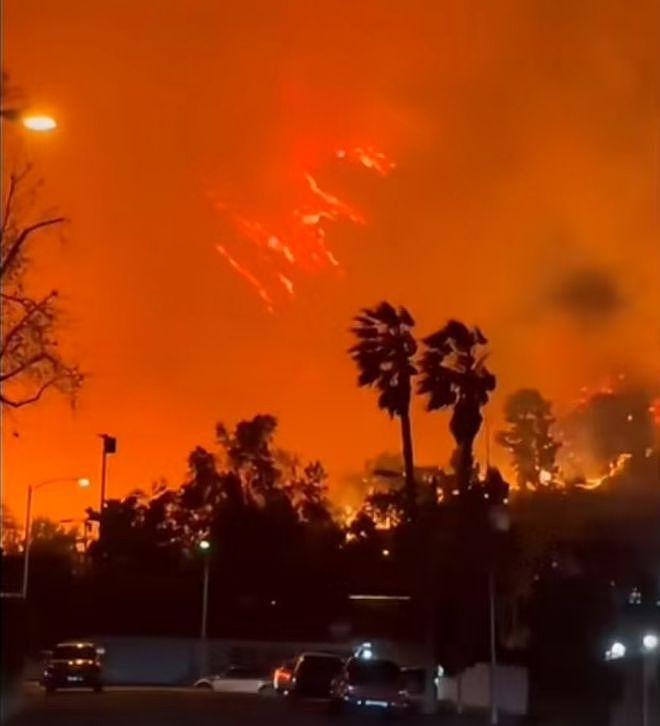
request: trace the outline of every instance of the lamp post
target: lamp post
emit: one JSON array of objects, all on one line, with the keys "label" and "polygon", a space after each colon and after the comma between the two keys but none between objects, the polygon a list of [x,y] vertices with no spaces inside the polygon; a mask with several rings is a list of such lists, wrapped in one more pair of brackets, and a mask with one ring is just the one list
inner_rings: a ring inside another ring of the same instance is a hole
[{"label": "lamp post", "polygon": [[200,675],[205,675],[208,666],[207,637],[208,603],[208,599],[210,572],[210,551],[211,545],[208,539],[203,539],[197,544],[203,558],[203,575],[202,598],[201,609],[200,632]]},{"label": "lamp post", "polygon": [[657,652],[660,641],[657,634],[653,633],[646,633],[642,639],[642,676],[643,680],[642,687],[642,726],[650,726],[649,715],[649,692],[651,688],[654,662],[654,657]]},{"label": "lamp post", "polygon": [[[646,632],[641,639],[641,651],[636,649],[632,652],[635,657],[641,655],[642,678],[641,691],[641,726],[650,726],[649,711],[650,692],[652,687],[654,674],[657,663],[656,658],[660,644],[660,639],[656,632]],[[605,654],[605,661],[613,661],[625,658],[628,650],[622,642],[615,640]]]},{"label": "lamp post", "polygon": [[[495,552],[489,568],[488,579],[489,603],[489,630],[490,652],[490,676],[489,680],[490,700],[490,722],[493,726],[499,723],[497,696],[497,630],[496,607],[496,573]],[[495,534],[508,532],[510,526],[509,512],[504,505],[497,505],[491,508],[489,515],[491,529]]]},{"label": "lamp post", "polygon": [[32,499],[35,491],[51,484],[65,482],[75,481],[80,487],[85,488],[90,487],[90,482],[88,478],[66,477],[58,477],[43,481],[34,485],[29,485],[27,495],[25,525],[25,536],[22,585],[22,597],[26,600],[28,589],[29,567],[29,560],[31,544]]}]

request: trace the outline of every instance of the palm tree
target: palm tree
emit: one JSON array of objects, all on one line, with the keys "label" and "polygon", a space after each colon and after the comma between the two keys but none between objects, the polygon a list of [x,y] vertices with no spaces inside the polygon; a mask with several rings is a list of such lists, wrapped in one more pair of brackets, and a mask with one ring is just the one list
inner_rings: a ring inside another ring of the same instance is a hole
[{"label": "palm tree", "polygon": [[430,411],[452,407],[450,429],[457,445],[456,469],[459,490],[464,491],[469,487],[473,468],[473,444],[482,422],[481,407],[487,403],[489,394],[495,388],[496,378],[485,366],[486,353],[482,350],[488,341],[478,328],[470,328],[461,322],[452,319],[443,328],[424,339],[425,350],[420,361],[422,376],[418,390],[420,394],[428,396],[426,409]]},{"label": "palm tree", "polygon": [[403,307],[396,308],[384,300],[374,308],[365,308],[354,319],[354,324],[351,331],[359,341],[348,350],[359,369],[358,386],[374,386],[379,392],[378,404],[379,408],[400,419],[404,468],[404,484],[409,517],[414,516],[416,501],[413,448],[410,409],[412,394],[412,377],[418,373],[413,360],[418,346],[412,332],[415,322],[409,312]]}]

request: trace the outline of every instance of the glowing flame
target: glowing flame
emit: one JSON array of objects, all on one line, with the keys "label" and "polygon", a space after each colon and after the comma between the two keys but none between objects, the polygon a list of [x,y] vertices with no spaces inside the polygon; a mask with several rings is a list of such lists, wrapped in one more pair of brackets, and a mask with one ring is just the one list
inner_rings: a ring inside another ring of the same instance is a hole
[{"label": "glowing flame", "polygon": [[336,154],[337,158],[356,161],[368,169],[373,170],[383,176],[387,175],[396,168],[396,164],[392,160],[388,159],[384,153],[375,149],[374,147],[369,146],[367,147],[356,147],[349,150],[343,149],[337,149]]},{"label": "glowing flame", "polygon": [[620,474],[624,472],[626,465],[633,455],[629,453],[623,453],[618,456],[609,464],[607,473],[601,477],[593,478],[589,478],[583,483],[578,483],[576,486],[581,489],[592,490],[599,488],[607,479]]},{"label": "glowing flame", "polygon": [[653,421],[656,426],[660,426],[660,396],[653,401],[649,407],[649,412],[653,419]]},{"label": "glowing flame", "polygon": [[[355,208],[321,186],[316,175],[306,170],[301,179],[302,203],[295,207],[285,219],[268,225],[234,212],[225,202],[215,201],[215,207],[230,219],[242,250],[229,252],[226,244],[217,245],[217,250],[234,270],[255,290],[270,312],[274,312],[275,300],[282,287],[290,298],[296,294],[295,272],[317,273],[327,269],[340,269],[340,262],[327,243],[327,230],[329,225],[342,221],[358,224],[365,224],[364,216]],[[396,167],[382,152],[370,147],[358,147],[348,150],[338,150],[334,155],[385,176]],[[259,266],[259,273],[254,271]]]},{"label": "glowing flame", "polygon": [[272,300],[262,283],[247,269],[241,266],[226,250],[222,245],[217,245],[216,248],[219,253],[225,257],[232,268],[253,286],[266,305],[270,313],[274,312]]}]

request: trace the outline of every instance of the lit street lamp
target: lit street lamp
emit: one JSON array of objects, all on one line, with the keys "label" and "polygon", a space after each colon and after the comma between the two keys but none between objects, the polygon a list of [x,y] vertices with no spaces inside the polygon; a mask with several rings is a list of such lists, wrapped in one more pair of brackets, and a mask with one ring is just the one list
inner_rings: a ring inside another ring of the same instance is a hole
[{"label": "lit street lamp", "polygon": [[59,477],[46,480],[34,485],[29,485],[27,493],[25,528],[25,537],[23,567],[22,590],[22,597],[26,600],[28,589],[29,567],[29,561],[31,542],[31,532],[32,504],[33,492],[50,484],[75,481],[81,488],[86,488],[90,486],[90,480],[86,478],[68,477]]},{"label": "lit street lamp", "polygon": [[[655,632],[646,632],[641,639],[641,649],[633,652],[633,655],[641,655],[642,665],[641,713],[641,720],[642,726],[650,726],[649,715],[649,700],[650,691],[652,687],[654,670],[657,665],[656,659],[660,643],[660,639]],[[626,645],[616,640],[605,653],[605,659],[609,661],[621,659],[625,657],[627,653]]]},{"label": "lit street lamp", "polygon": [[645,652],[650,652],[654,651],[658,648],[659,642],[658,636],[654,633],[648,633],[643,636],[642,644]]},{"label": "lit street lamp", "polygon": [[642,642],[643,676],[642,693],[642,726],[649,726],[649,692],[652,686],[653,673],[655,662],[655,656],[658,649],[659,639],[657,634],[648,632],[643,635]]},{"label": "lit street lamp", "polygon": [[200,675],[205,676],[208,664],[207,641],[208,598],[210,573],[210,553],[211,545],[208,539],[203,539],[198,544],[198,548],[202,554],[204,566],[203,571],[202,604],[201,611],[200,634],[200,648],[201,652],[200,665]]},{"label": "lit street lamp", "polygon": [[626,651],[626,646],[622,643],[618,641],[615,641],[608,650],[605,655],[606,660],[616,660],[625,657]]},{"label": "lit street lamp", "polygon": [[34,114],[26,112],[21,109],[11,108],[13,109],[0,109],[0,116],[4,119],[11,122],[17,122],[27,129],[33,131],[42,132],[54,130],[57,126],[57,122],[53,117],[43,114]]}]

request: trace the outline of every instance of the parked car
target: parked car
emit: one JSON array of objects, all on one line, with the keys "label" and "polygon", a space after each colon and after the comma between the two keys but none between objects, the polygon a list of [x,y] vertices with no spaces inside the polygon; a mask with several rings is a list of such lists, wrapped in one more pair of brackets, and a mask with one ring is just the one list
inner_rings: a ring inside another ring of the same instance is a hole
[{"label": "parked car", "polygon": [[273,677],[273,687],[276,693],[286,693],[290,690],[296,663],[296,659],[290,659],[274,670]]},{"label": "parked car", "polygon": [[336,713],[348,708],[376,708],[391,711],[403,711],[409,708],[410,702],[400,667],[391,660],[353,657],[346,662],[341,672],[332,683],[331,692],[331,710]]},{"label": "parked car", "polygon": [[216,675],[211,675],[201,678],[194,683],[194,687],[221,692],[236,693],[259,693],[270,686],[270,679],[260,671],[256,669],[242,666],[231,666],[220,674]]},{"label": "parked car", "polygon": [[295,699],[300,698],[329,698],[331,684],[334,678],[341,672],[344,662],[342,658],[334,654],[309,652],[302,654],[297,658],[287,694]]},{"label": "parked car", "polygon": [[92,642],[60,642],[53,650],[46,652],[46,660],[41,682],[47,693],[52,693],[59,689],[72,688],[90,688],[96,692],[102,692],[103,686],[101,655],[105,652]]}]

